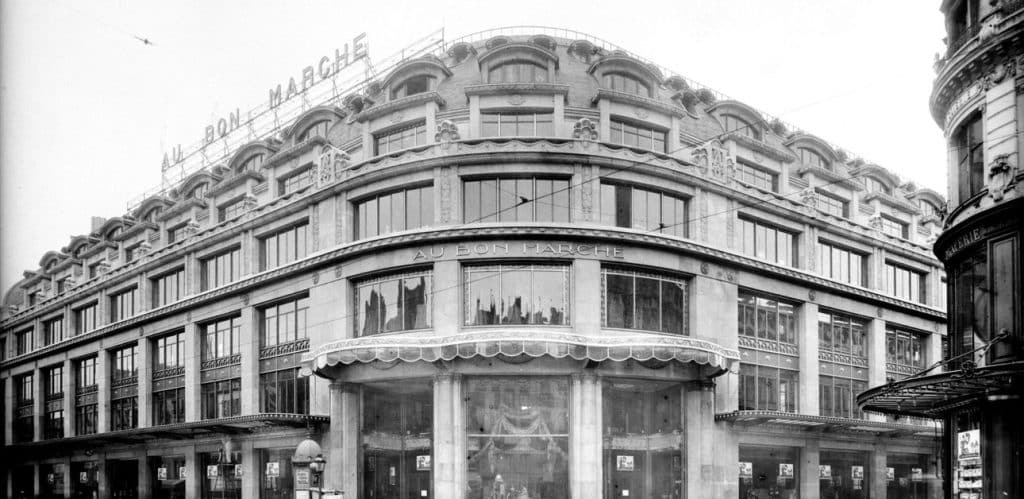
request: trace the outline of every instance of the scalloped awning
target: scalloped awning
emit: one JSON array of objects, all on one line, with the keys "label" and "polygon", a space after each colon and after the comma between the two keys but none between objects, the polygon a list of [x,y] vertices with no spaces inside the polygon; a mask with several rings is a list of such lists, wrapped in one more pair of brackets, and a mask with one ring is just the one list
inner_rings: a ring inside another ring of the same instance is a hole
[{"label": "scalloped awning", "polygon": [[641,361],[675,361],[716,367],[721,375],[740,360],[738,350],[725,348],[708,341],[682,336],[673,336],[640,332],[618,332],[596,336],[582,335],[567,331],[539,331],[518,329],[514,330],[467,332],[454,335],[439,336],[432,332],[418,332],[362,337],[331,342],[303,355],[302,360],[304,375],[330,367],[377,361],[429,362],[462,358],[508,356],[548,357],[600,361],[623,361],[630,359]]}]

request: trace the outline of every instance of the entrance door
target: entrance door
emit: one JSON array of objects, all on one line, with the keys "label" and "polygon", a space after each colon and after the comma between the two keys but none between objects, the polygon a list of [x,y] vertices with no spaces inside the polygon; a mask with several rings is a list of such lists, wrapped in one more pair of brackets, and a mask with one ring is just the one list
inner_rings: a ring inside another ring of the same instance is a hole
[{"label": "entrance door", "polygon": [[107,462],[108,474],[111,495],[111,499],[137,499],[138,493],[139,463],[135,460],[115,460]]}]

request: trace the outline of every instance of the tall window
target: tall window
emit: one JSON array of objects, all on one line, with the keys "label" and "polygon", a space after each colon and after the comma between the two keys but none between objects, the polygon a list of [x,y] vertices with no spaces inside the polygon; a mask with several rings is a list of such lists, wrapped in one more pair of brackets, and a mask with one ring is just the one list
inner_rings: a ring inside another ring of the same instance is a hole
[{"label": "tall window", "polygon": [[132,288],[110,296],[110,318],[111,322],[115,322],[123,320],[135,315],[135,308],[137,288]]},{"label": "tall window", "polygon": [[[465,382],[466,410],[468,489],[467,497],[488,497],[513,487],[520,492],[517,497],[542,498],[569,497],[568,482],[569,444],[569,380],[563,377],[471,377]],[[502,473],[491,472],[500,465]]]},{"label": "tall window", "polygon": [[300,190],[313,184],[315,172],[314,168],[310,166],[291,173],[287,176],[278,180],[278,195],[283,196]]},{"label": "tall window", "polygon": [[238,317],[231,317],[204,324],[201,329],[202,343],[202,360],[207,361],[215,359],[231,357],[240,353],[240,326]]},{"label": "tall window", "polygon": [[63,340],[63,317],[57,317],[43,322],[43,329],[44,333],[43,342],[43,346],[51,345],[59,342]]},{"label": "tall window", "polygon": [[135,428],[138,424],[138,345],[132,345],[112,352],[112,375],[110,400],[111,416],[111,429],[115,431]]},{"label": "tall window", "polygon": [[426,142],[426,126],[424,122],[419,123],[395,129],[390,129],[375,135],[375,155],[381,155],[425,144]]},{"label": "tall window", "polygon": [[658,498],[681,497],[681,481],[676,479],[682,472],[682,457],[675,435],[682,430],[680,386],[662,382],[604,378],[602,394],[603,424],[603,467],[605,475],[605,497],[645,497]]},{"label": "tall window", "polygon": [[923,350],[924,341],[921,335],[909,332],[896,330],[886,328],[886,376],[898,380],[917,373],[926,367],[925,356]]},{"label": "tall window", "polygon": [[183,297],[185,293],[185,275],[183,267],[151,280],[152,282],[152,304],[154,308],[162,306],[177,301]]},{"label": "tall window", "polygon": [[909,239],[909,224],[905,222],[882,215],[880,218],[881,220],[881,228],[882,232],[891,236],[905,239]]},{"label": "tall window", "polygon": [[98,400],[96,374],[97,357],[93,356],[79,360],[76,365],[75,396],[75,435],[82,435],[93,434],[97,432],[98,416]]},{"label": "tall window", "polygon": [[201,286],[203,291],[215,288],[236,281],[241,275],[241,252],[238,246],[217,255],[201,260]]},{"label": "tall window", "polygon": [[481,132],[483,137],[544,137],[553,135],[553,113],[521,113],[505,112],[503,113],[481,113]]},{"label": "tall window", "polygon": [[139,252],[140,246],[141,245],[137,244],[132,246],[124,248],[124,253],[125,257],[124,259],[125,263],[129,263],[135,261],[139,256]]},{"label": "tall window", "polygon": [[45,402],[44,411],[43,437],[47,439],[64,438],[64,372],[63,365],[58,365],[43,370],[44,390],[44,398]]},{"label": "tall window", "polygon": [[245,213],[246,209],[246,204],[245,199],[239,199],[228,204],[218,207],[218,221],[221,222],[237,217]]},{"label": "tall window", "polygon": [[158,371],[184,367],[184,337],[183,333],[177,333],[159,338],[154,342],[154,352],[153,367],[154,371]]},{"label": "tall window", "polygon": [[185,408],[186,404],[185,393],[185,389],[183,387],[157,391],[152,392],[153,418],[153,425],[164,425],[185,422]]},{"label": "tall window", "polygon": [[100,267],[102,264],[102,262],[96,262],[88,265],[88,275],[89,279],[90,279],[100,276]]},{"label": "tall window", "polygon": [[925,274],[891,263],[886,263],[884,268],[885,276],[886,292],[891,296],[902,299],[921,303],[925,303],[924,282]]},{"label": "tall window", "polygon": [[823,191],[816,191],[817,197],[817,208],[822,211],[831,215],[842,218],[849,218],[849,203],[843,199],[829,194]]},{"label": "tall window", "polygon": [[568,222],[570,218],[569,180],[545,178],[526,177],[528,178],[497,178],[470,180],[464,181],[464,219],[466,223],[487,222]]},{"label": "tall window", "polygon": [[397,497],[425,497],[432,490],[431,483],[432,468],[429,464],[433,443],[433,419],[434,409],[433,392],[428,382],[415,380],[364,384],[362,396],[362,477],[363,497],[370,498]]},{"label": "tall window", "polygon": [[466,317],[465,324],[469,326],[484,325],[569,325],[569,293],[570,273],[568,265],[508,264],[504,265],[470,266],[465,268],[464,280]]},{"label": "tall window", "polygon": [[798,409],[799,383],[798,363],[799,351],[797,347],[795,305],[765,295],[761,295],[741,289],[738,296],[738,329],[740,350],[743,361],[740,368],[739,391],[740,395],[739,410],[766,410],[794,412]]},{"label": "tall window", "polygon": [[832,165],[820,154],[808,148],[799,148],[798,150],[802,164],[821,168],[832,171]]},{"label": "tall window", "polygon": [[406,330],[425,329],[430,327],[430,303],[432,276],[430,271],[396,275],[392,275],[361,282],[355,285],[356,333],[363,336]]},{"label": "tall window", "polygon": [[184,388],[184,333],[176,333],[156,339],[153,344],[154,357],[152,371],[152,403],[153,425],[160,425],[184,422],[186,403]]},{"label": "tall window", "polygon": [[869,192],[874,193],[879,193],[889,195],[891,195],[891,189],[886,184],[879,180],[873,177],[868,176],[864,178],[865,189]]},{"label": "tall window", "polygon": [[202,415],[203,419],[211,419],[228,417],[240,415],[241,411],[241,378],[233,378],[201,384]]},{"label": "tall window", "polygon": [[74,311],[75,323],[74,325],[75,329],[74,334],[76,335],[85,333],[96,328],[97,324],[97,315],[98,303],[93,303],[85,306]]},{"label": "tall window", "polygon": [[795,266],[797,257],[795,235],[777,228],[758,221],[740,218],[739,222],[741,227],[743,253],[749,256],[786,266]]},{"label": "tall window", "polygon": [[642,125],[638,125],[617,120],[612,119],[610,125],[610,133],[609,142],[663,153],[667,152],[666,145],[666,135],[665,131],[656,129]]},{"label": "tall window", "polygon": [[821,274],[831,279],[859,286],[866,286],[866,275],[865,268],[866,258],[861,254],[820,240],[817,244],[818,268]]},{"label": "tall window", "polygon": [[724,114],[721,116],[723,127],[726,133],[736,133],[756,140],[760,139],[758,131],[755,127],[745,120],[734,115],[728,114]]},{"label": "tall window", "polygon": [[630,94],[646,97],[651,97],[650,87],[639,79],[631,75],[623,73],[608,73],[603,76],[603,86],[606,88]]},{"label": "tall window", "polygon": [[434,205],[433,186],[427,186],[410,188],[379,195],[360,201],[356,205],[356,239],[362,239],[404,230],[411,230],[432,225],[434,221],[433,211]]},{"label": "tall window", "polygon": [[841,314],[829,312],[821,312],[818,316],[819,350],[820,367],[819,382],[819,404],[821,415],[850,418],[863,418],[865,414],[856,406],[855,395],[867,389],[868,373],[868,362],[866,332],[866,321]]},{"label": "tall window", "polygon": [[263,238],[259,240],[260,252],[260,269],[265,270],[275,268],[303,258],[307,255],[308,250],[307,243],[307,233],[308,223],[304,223],[287,228],[269,236]]},{"label": "tall window", "polygon": [[603,323],[604,327],[646,330],[686,335],[688,331],[688,283],[681,279],[626,270],[610,269],[602,269],[603,284]]},{"label": "tall window", "polygon": [[35,389],[33,373],[27,373],[13,378],[15,393],[15,411],[12,431],[14,442],[19,443],[30,442],[34,440],[34,423],[36,416],[34,409]]},{"label": "tall window", "polygon": [[548,81],[548,69],[543,66],[529,62],[523,61],[512,61],[501,64],[490,69],[488,75],[488,83],[543,83]]},{"label": "tall window", "polygon": [[323,120],[315,123],[306,128],[298,138],[298,142],[302,142],[314,137],[326,137],[330,124],[330,120]]},{"label": "tall window", "polygon": [[260,411],[264,413],[284,413],[309,414],[309,376],[299,376],[299,368],[293,368],[269,372],[260,374]]},{"label": "tall window", "polygon": [[432,91],[436,88],[436,78],[429,75],[417,75],[406,79],[399,84],[392,92],[392,99],[396,99]]},{"label": "tall window", "polygon": [[23,355],[34,349],[33,340],[32,329],[27,329],[15,333],[15,355]]},{"label": "tall window", "polygon": [[778,175],[774,173],[741,160],[737,162],[737,180],[759,188],[774,192],[778,192]]},{"label": "tall window", "polygon": [[309,306],[309,297],[303,296],[260,308],[259,310],[261,334],[261,347],[265,347],[288,343],[307,338],[307,314]]},{"label": "tall window", "polygon": [[1021,261],[1019,235],[1012,233],[991,239],[984,245],[965,252],[966,256],[951,265],[950,330],[949,338],[952,356],[963,355],[986,344],[1004,329],[1012,334],[1007,341],[992,342],[984,363],[1016,357],[1019,353],[1021,271],[1019,266]]},{"label": "tall window", "polygon": [[687,204],[684,198],[670,194],[628,185],[601,183],[601,222],[606,225],[631,228],[683,237],[687,235]]},{"label": "tall window", "polygon": [[982,118],[981,113],[976,113],[966,120],[953,135],[953,146],[957,163],[955,169],[958,173],[959,199],[961,203],[978,192],[985,188],[984,167],[984,142]]}]

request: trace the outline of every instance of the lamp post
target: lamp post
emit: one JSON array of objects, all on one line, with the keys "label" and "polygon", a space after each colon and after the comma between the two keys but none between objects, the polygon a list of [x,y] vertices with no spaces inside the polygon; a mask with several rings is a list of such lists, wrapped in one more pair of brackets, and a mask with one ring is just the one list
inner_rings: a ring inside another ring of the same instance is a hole
[{"label": "lamp post", "polygon": [[318,454],[314,460],[309,465],[312,474],[317,483],[318,493],[318,499],[322,499],[323,490],[322,477],[325,467],[326,461],[322,455],[323,454]]}]

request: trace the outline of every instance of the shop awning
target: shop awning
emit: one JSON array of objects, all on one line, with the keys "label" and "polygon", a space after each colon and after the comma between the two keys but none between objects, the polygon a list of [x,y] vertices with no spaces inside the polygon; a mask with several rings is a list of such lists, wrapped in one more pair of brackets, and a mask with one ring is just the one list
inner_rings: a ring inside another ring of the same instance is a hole
[{"label": "shop awning", "polygon": [[317,372],[329,367],[359,363],[403,361],[408,362],[466,359],[475,357],[534,358],[544,356],[596,361],[623,361],[631,359],[643,362],[669,362],[696,363],[714,368],[716,376],[725,373],[740,360],[738,350],[725,348],[708,341],[682,336],[633,332],[618,332],[593,336],[577,334],[567,331],[504,329],[500,331],[471,331],[453,335],[439,336],[432,332],[417,332],[361,337],[331,342],[303,355],[302,360],[304,373]]},{"label": "shop awning", "polygon": [[858,396],[857,403],[863,410],[881,413],[936,418],[940,418],[946,413],[981,397],[998,397],[1009,394],[1018,395],[1024,391],[1024,362],[1012,362],[966,370],[959,370],[927,376],[913,377],[893,382],[865,391]]},{"label": "shop awning", "polygon": [[106,445],[121,445],[145,443],[160,439],[171,440],[190,440],[216,436],[247,434],[257,431],[275,428],[298,428],[317,427],[329,423],[329,417],[297,414],[267,413],[182,423],[124,430],[15,444],[8,446],[5,452],[50,453],[64,453],[77,449],[88,449]]},{"label": "shop awning", "polygon": [[789,432],[839,433],[872,437],[932,439],[940,437],[942,432],[940,425],[928,426],[911,424],[799,414],[774,411],[749,410],[715,414],[715,420],[729,422],[736,426],[774,428]]}]

